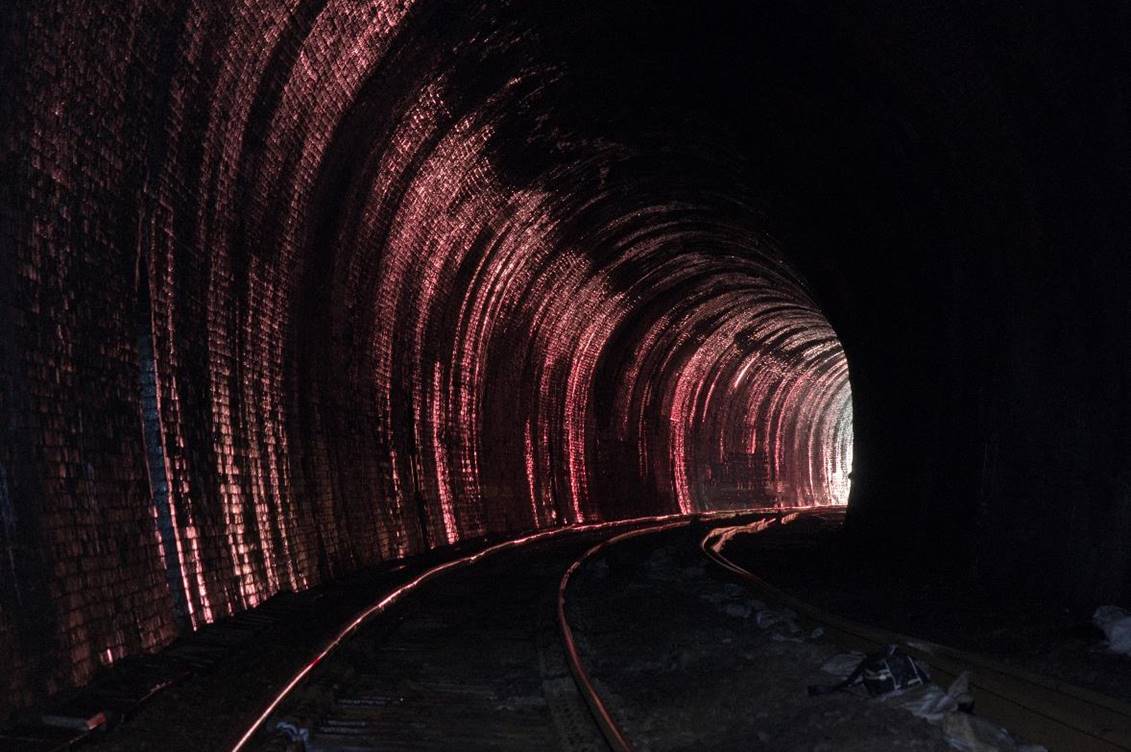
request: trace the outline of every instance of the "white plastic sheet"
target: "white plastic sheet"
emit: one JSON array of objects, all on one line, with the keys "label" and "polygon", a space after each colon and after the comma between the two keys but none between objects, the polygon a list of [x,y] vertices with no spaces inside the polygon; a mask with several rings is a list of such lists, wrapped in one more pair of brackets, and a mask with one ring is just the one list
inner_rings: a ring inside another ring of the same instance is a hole
[{"label": "white plastic sheet", "polygon": [[890,702],[935,725],[940,725],[949,745],[962,752],[1047,752],[1045,747],[1038,745],[1019,745],[1006,730],[984,718],[961,711],[959,707],[969,702],[969,680],[967,672],[962,672],[945,692],[937,685],[932,684],[891,696]]},{"label": "white plastic sheet", "polygon": [[755,616],[757,625],[763,629],[768,629],[776,627],[783,628],[791,634],[795,634],[801,630],[797,622],[797,614],[793,611],[789,609],[777,609],[765,608],[756,612]]},{"label": "white plastic sheet", "polygon": [[1119,654],[1131,656],[1131,612],[1116,606],[1100,606],[1093,615],[1093,623],[1105,633],[1111,650]]},{"label": "white plastic sheet", "polygon": [[958,710],[961,704],[969,701],[968,676],[964,671],[945,691],[939,686],[933,683],[891,696],[890,703],[936,725],[942,723],[946,716]]},{"label": "white plastic sheet", "polygon": [[836,654],[830,658],[821,666],[821,670],[843,680],[849,676],[866,657],[864,653],[854,652]]}]

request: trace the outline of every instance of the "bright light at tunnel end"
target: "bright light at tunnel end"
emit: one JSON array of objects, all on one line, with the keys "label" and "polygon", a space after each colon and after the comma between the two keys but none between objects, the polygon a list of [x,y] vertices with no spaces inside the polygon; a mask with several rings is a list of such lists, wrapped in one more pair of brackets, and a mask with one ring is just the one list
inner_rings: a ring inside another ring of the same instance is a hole
[{"label": "bright light at tunnel end", "polygon": [[833,465],[829,473],[829,495],[835,505],[847,505],[851,494],[853,459],[853,410],[850,392],[845,398],[836,421],[836,426],[833,438],[833,447],[835,451],[831,458]]}]

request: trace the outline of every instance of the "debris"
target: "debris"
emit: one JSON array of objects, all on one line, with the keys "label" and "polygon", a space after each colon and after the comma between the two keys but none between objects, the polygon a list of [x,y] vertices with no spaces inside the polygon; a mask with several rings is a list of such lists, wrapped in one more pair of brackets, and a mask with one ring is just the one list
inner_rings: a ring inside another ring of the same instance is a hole
[{"label": "debris", "polygon": [[968,674],[963,671],[945,691],[936,684],[929,684],[890,697],[889,702],[910,712],[914,715],[936,725],[940,724],[948,714],[961,710],[970,711],[973,702],[969,693]]},{"label": "debris", "polygon": [[864,653],[856,651],[844,653],[835,655],[830,658],[821,666],[821,670],[834,676],[841,679],[847,678],[860,664],[866,657]]},{"label": "debris", "polygon": [[829,685],[809,685],[808,690],[810,697],[828,694],[862,683],[870,695],[874,697],[929,684],[929,674],[925,665],[918,661],[894,644],[889,644],[880,652],[867,656],[860,660],[850,673],[839,682]]},{"label": "debris", "polygon": [[309,743],[310,739],[310,731],[307,725],[294,721],[280,720],[275,727],[276,731],[284,735],[290,740],[294,742]]},{"label": "debris", "polygon": [[724,612],[729,616],[745,619],[751,615],[752,611],[752,607],[750,602],[728,602],[724,608]]},{"label": "debris", "polygon": [[771,640],[778,642],[785,642],[804,643],[803,639],[796,637],[789,637],[784,635],[779,632],[775,632],[771,633]]},{"label": "debris", "polygon": [[759,627],[763,629],[767,629],[778,626],[783,626],[791,635],[801,630],[797,623],[797,615],[794,611],[787,609],[774,609],[766,608],[757,611],[756,618],[756,622]]},{"label": "debris", "polygon": [[47,726],[70,729],[81,731],[90,731],[105,725],[108,719],[104,712],[92,709],[87,711],[46,713],[40,716],[40,721]]},{"label": "debris", "polygon": [[884,700],[895,706],[902,708],[934,725],[941,726],[948,743],[953,747],[964,752],[1048,752],[1041,745],[1019,745],[1007,731],[986,719],[971,714],[973,701],[969,691],[969,673],[963,672],[951,684],[945,692],[937,685],[932,684],[895,694]]},{"label": "debris", "polygon": [[1045,747],[1038,745],[1019,745],[1006,730],[981,717],[961,712],[952,712],[945,716],[942,725],[943,731],[949,744],[962,752],[1048,752]]},{"label": "debris", "polygon": [[892,643],[886,647],[883,653],[871,656],[863,666],[862,679],[870,695],[877,696],[928,684],[930,680],[928,670],[925,664],[917,660]]},{"label": "debris", "polygon": [[1131,612],[1119,607],[1110,605],[1098,607],[1093,616],[1093,623],[1105,633],[1111,650],[1119,654],[1131,656]]}]

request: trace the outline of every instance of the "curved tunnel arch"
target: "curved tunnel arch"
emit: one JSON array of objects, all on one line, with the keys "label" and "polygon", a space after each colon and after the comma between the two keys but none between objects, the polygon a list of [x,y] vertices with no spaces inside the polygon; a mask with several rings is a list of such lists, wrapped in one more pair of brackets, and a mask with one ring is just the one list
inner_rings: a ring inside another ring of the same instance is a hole
[{"label": "curved tunnel arch", "polygon": [[[227,326],[238,342],[240,329],[295,329],[268,367],[237,383],[212,383],[218,401],[243,389],[241,404],[252,405],[265,384],[292,383],[289,398],[272,404],[339,454],[317,458],[300,491],[247,507],[241,497],[265,493],[248,487],[221,500],[256,544],[232,554],[238,576],[275,582],[273,547],[286,542],[282,522],[304,526],[289,508],[300,495],[325,501],[317,527],[363,529],[384,558],[487,533],[622,514],[611,501],[594,502],[589,492],[593,416],[589,412],[593,375],[610,332],[632,315],[640,293],[607,281],[646,268],[649,250],[619,265],[600,255],[633,253],[604,250],[576,224],[621,221],[609,211],[651,218],[649,228],[678,253],[673,269],[690,257],[678,247],[690,236],[657,220],[679,203],[663,180],[622,179],[606,186],[610,165],[647,163],[650,155],[607,140],[577,138],[551,121],[536,138],[518,139],[519,155],[498,155],[513,146],[496,132],[520,127],[500,121],[528,111],[548,120],[544,89],[568,79],[568,71],[538,60],[531,30],[493,17],[508,7],[481,8],[472,22],[434,26],[443,4],[415,7],[388,29],[350,5],[342,18],[330,5],[308,18],[296,12],[261,65],[264,78],[254,90],[242,79],[229,107],[214,107],[208,126],[221,155],[244,125],[235,196],[216,200],[240,218],[230,238],[237,287],[250,288],[255,267],[271,277],[274,302]],[[685,459],[678,458],[689,424],[669,443],[667,463],[643,489],[685,512],[694,508]],[[323,566],[351,568],[375,555],[320,532]],[[499,427],[509,406],[494,395],[515,389],[529,415],[523,426]],[[222,273],[207,282],[217,308],[232,295]],[[518,337],[525,361],[490,355]],[[769,439],[771,474],[784,477],[780,445]],[[220,435],[237,435],[261,418],[248,412]],[[620,194],[648,196],[651,189],[654,208],[625,206]],[[776,437],[787,396],[769,407]],[[328,478],[319,469],[344,464],[363,469]],[[672,405],[648,412],[650,437]],[[680,381],[677,407],[683,411],[692,378]],[[731,236],[757,233],[756,225],[723,227]],[[505,468],[524,458],[524,485]],[[189,510],[200,495],[173,481],[186,491],[180,503]],[[426,24],[430,43],[420,45],[412,25]],[[529,518],[513,501],[529,490]],[[276,455],[277,475],[298,464]],[[169,294],[184,293],[185,281],[172,277]],[[373,497],[375,483],[381,493],[376,506],[350,499]],[[353,436],[349,447],[335,446],[335,434]],[[498,164],[523,162],[517,177]],[[233,456],[233,446],[220,445],[216,457]],[[210,263],[226,263],[222,243]],[[778,278],[769,268],[744,273]],[[263,519],[271,504],[281,507],[273,519]],[[214,341],[208,351],[224,353],[223,342]]]},{"label": "curved tunnel arch", "polygon": [[[59,99],[16,98],[45,158],[28,164],[73,211],[68,231],[96,264],[135,271],[83,296],[83,306],[111,299],[109,331],[85,335],[80,320],[55,315],[65,339],[130,342],[119,367],[83,376],[128,394],[139,361],[146,391],[112,407],[103,401],[85,410],[144,414],[145,436],[123,434],[121,452],[146,468],[151,492],[121,480],[122,518],[158,529],[112,543],[116,534],[92,519],[82,523],[107,551],[122,550],[147,588],[130,606],[108,613],[93,596],[53,620],[72,625],[53,664],[64,682],[81,682],[100,664],[164,643],[182,622],[194,627],[256,604],[279,590],[304,588],[367,565],[471,538],[602,519],[768,503],[841,504],[851,429],[832,414],[849,393],[843,351],[811,294],[776,246],[730,136],[705,133],[663,101],[638,108],[650,95],[631,91],[633,73],[607,90],[577,56],[569,25],[593,29],[585,14],[499,1],[466,8],[440,0],[412,3],[303,0],[293,3],[133,3],[110,10],[75,5],[52,30],[28,14],[27,59],[46,61],[54,39],[75,39],[75,78],[55,81]],[[66,545],[77,520],[68,509],[75,491],[49,488],[40,547]],[[60,277],[21,283],[72,292],[81,270],[64,262]],[[125,589],[82,575],[83,587],[123,604]],[[92,473],[111,478],[109,456]]]},{"label": "curved tunnel arch", "polygon": [[[972,15],[915,4],[816,11],[806,3],[723,3],[710,15],[694,4],[307,0],[70,2],[0,7],[0,114],[5,162],[0,294],[10,326],[0,327],[0,412],[12,417],[0,447],[0,545],[10,565],[0,578],[0,654],[14,654],[7,694],[17,706],[42,691],[85,681],[98,666],[168,643],[179,630],[379,562],[470,538],[589,520],[770,502],[775,495],[804,504],[846,503],[852,470],[851,534],[917,548],[926,540],[975,570],[1043,589],[1032,561],[1057,561],[1059,592],[1126,593],[1126,411],[1116,410],[1126,379],[1120,363],[1127,258],[1111,223],[1119,190],[1097,192],[1094,177],[1125,187],[1111,159],[1118,104],[1118,22],[1101,34],[1067,11],[1037,13],[1003,40],[1007,6]],[[1085,57],[1058,35],[1065,28],[1098,40]],[[1091,119],[1045,108],[1065,98]],[[1078,265],[1079,247],[1093,248],[1101,263]]]}]

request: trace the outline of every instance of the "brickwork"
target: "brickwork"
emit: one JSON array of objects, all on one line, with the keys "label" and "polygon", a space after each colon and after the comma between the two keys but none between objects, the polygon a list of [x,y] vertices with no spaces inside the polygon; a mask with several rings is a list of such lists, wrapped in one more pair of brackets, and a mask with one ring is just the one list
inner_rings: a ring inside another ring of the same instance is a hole
[{"label": "brickwork", "polygon": [[641,165],[640,149],[576,134],[535,116],[564,78],[531,30],[503,23],[505,2],[458,13],[446,4],[339,0],[91,3],[59,1],[5,8],[0,287],[0,661],[0,714],[88,678],[102,665],[165,645],[178,633],[250,607],[282,589],[302,589],[377,562],[474,537],[591,520],[752,502],[752,496],[729,498],[710,468],[762,452],[771,477],[803,504],[840,502],[852,432],[846,365],[836,336],[746,207],[714,204],[703,186],[668,185],[666,173]]}]

